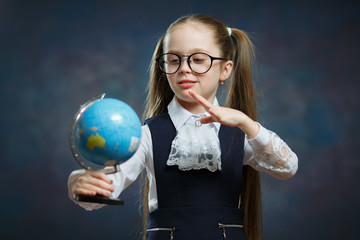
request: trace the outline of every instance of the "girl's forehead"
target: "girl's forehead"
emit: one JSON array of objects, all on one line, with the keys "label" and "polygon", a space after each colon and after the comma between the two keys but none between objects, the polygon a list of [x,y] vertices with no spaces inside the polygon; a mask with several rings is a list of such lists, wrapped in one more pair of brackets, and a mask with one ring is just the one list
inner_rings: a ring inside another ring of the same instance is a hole
[{"label": "girl's forehead", "polygon": [[203,31],[204,30],[209,31],[211,30],[209,26],[205,24],[198,22],[190,21],[186,21],[188,22],[180,23],[178,24],[169,29],[169,33],[176,30],[188,28],[195,30]]},{"label": "girl's forehead", "polygon": [[191,53],[192,49],[204,49],[205,52],[210,53],[217,53],[219,50],[217,45],[215,42],[214,32],[207,26],[203,24],[199,23],[189,22],[190,23],[185,23],[175,26],[168,31],[165,37],[163,47],[166,52],[171,51],[183,53]]}]

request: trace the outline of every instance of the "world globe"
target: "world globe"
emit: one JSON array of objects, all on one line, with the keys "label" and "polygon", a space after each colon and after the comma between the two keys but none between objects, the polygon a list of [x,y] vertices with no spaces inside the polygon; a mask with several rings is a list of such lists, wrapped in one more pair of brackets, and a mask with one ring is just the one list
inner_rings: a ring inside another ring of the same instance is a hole
[{"label": "world globe", "polygon": [[79,110],[75,115],[71,125],[70,136],[70,146],[74,157],[79,164],[84,168],[94,170],[104,169],[108,166],[113,166],[115,171],[117,171],[117,166],[131,158],[138,148],[141,136],[141,123],[135,111],[129,105],[122,101],[111,98],[104,98],[105,93],[90,100],[81,106]]}]

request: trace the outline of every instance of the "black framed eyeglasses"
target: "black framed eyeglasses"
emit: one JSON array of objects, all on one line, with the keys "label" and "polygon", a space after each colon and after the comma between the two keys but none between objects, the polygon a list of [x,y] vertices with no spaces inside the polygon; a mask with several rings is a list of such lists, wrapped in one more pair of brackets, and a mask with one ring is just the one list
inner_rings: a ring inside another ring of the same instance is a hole
[{"label": "black framed eyeglasses", "polygon": [[194,53],[190,55],[180,55],[173,53],[166,53],[155,59],[159,65],[159,67],[164,73],[169,74],[173,74],[177,72],[180,68],[182,61],[183,58],[187,58],[187,61],[188,65],[192,71],[193,72],[197,74],[203,74],[209,71],[211,67],[214,60],[230,60],[225,58],[213,57],[205,53]]}]

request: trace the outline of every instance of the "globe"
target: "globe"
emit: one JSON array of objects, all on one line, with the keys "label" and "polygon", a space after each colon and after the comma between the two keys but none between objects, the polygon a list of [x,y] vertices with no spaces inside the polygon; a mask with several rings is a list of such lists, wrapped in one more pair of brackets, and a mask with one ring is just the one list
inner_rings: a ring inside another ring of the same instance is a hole
[{"label": "globe", "polygon": [[79,111],[76,114],[72,123],[70,133],[70,146],[75,159],[83,168],[90,169],[105,169],[107,165],[115,167],[131,158],[138,148],[141,136],[141,123],[135,111],[126,103],[117,99],[109,98],[104,98],[105,94],[103,94],[90,100],[80,107]]}]

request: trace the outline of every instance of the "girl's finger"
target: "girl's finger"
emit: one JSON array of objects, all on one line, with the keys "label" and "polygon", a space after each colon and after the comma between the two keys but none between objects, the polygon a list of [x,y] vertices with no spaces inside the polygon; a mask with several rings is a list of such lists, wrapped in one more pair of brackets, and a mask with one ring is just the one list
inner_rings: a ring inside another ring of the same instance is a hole
[{"label": "girl's finger", "polygon": [[207,109],[210,109],[212,106],[213,105],[204,98],[198,94],[191,90],[189,90],[189,94],[196,100],[201,104]]},{"label": "girl's finger", "polygon": [[114,190],[113,186],[110,184],[104,181],[103,180],[88,176],[82,175],[84,176],[80,176],[77,182],[73,191],[76,194],[81,194],[88,195],[92,196],[98,194],[106,196],[109,196]]},{"label": "girl's finger", "polygon": [[206,117],[202,117],[200,120],[201,123],[204,124],[215,122],[217,122],[217,120],[212,116],[208,116]]},{"label": "girl's finger", "polygon": [[81,187],[88,186],[94,186],[94,187],[103,189],[109,191],[114,191],[114,188],[110,183],[106,182],[101,179],[93,178],[88,178],[83,180],[80,176],[79,180],[79,184]]},{"label": "girl's finger", "polygon": [[79,188],[74,191],[74,194],[79,195],[84,195],[93,196],[98,195],[96,194],[102,195],[107,197],[111,195],[111,191],[106,190],[92,185],[88,185],[81,188]]},{"label": "girl's finger", "polygon": [[90,174],[91,177],[99,179],[104,181],[110,184],[112,184],[112,180],[103,172],[99,171],[92,171],[90,170],[86,173]]},{"label": "girl's finger", "polygon": [[95,196],[97,194],[96,191],[84,189],[75,189],[74,192],[75,195],[80,195]]},{"label": "girl's finger", "polygon": [[89,185],[87,189],[93,191],[97,193],[95,194],[97,194],[105,196],[109,196],[111,195],[111,191],[108,190],[100,187],[97,187],[93,185]]}]

